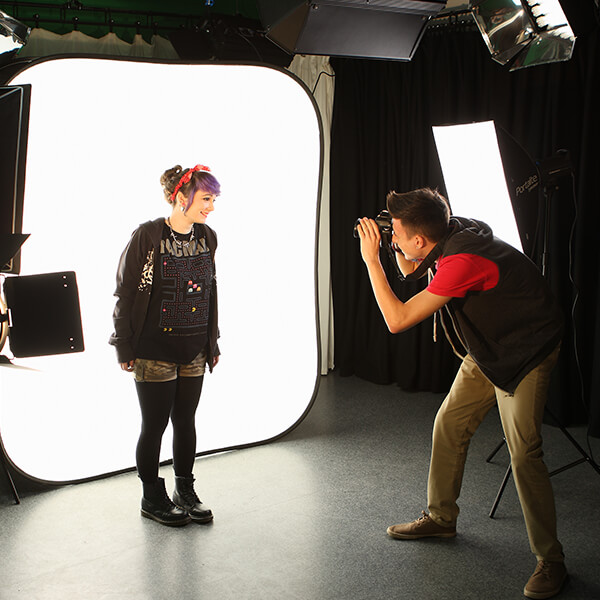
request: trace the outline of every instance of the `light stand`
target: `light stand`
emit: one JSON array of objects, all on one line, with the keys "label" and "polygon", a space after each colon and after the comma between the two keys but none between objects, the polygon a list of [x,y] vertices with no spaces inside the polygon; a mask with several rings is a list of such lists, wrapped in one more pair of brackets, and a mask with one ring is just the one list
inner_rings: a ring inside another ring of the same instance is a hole
[{"label": "light stand", "polygon": [[[544,211],[544,227],[543,248],[541,258],[541,272],[543,277],[548,277],[548,250],[550,215],[550,209],[554,192],[558,189],[560,178],[573,174],[567,150],[561,150],[554,156],[537,163],[538,170],[543,191]],[[574,447],[581,454],[581,458],[555,470],[549,473],[550,477],[585,462],[589,463],[600,476],[600,467],[572,436],[561,422],[546,406],[544,411],[555,423]],[[493,518],[512,472],[512,466],[509,464],[489,514],[489,518]],[[487,458],[485,462],[490,462],[506,441],[504,436],[502,440]]]},{"label": "light stand", "polygon": [[[0,264],[3,265],[9,263],[20,247],[24,239],[20,241],[11,236],[7,236],[0,239]],[[8,308],[4,300],[2,289],[0,287],[0,352],[1,352],[7,340],[9,328],[9,321]],[[9,469],[10,461],[6,453],[2,440],[1,431],[0,432],[0,461],[9,482],[12,492],[16,504],[20,504],[20,500],[17,489]],[[9,358],[0,354],[0,365],[12,364]]]},{"label": "light stand", "polygon": [[[0,460],[12,490],[13,495],[16,504],[20,504],[20,499],[12,477],[8,467],[9,460],[2,442],[1,431],[0,433]],[[0,351],[1,351],[6,341],[8,333],[8,309],[0,292]],[[5,363],[10,362],[8,358],[2,355],[0,358],[0,362]]]},{"label": "light stand", "polygon": [[[28,235],[18,234],[13,234],[0,237],[0,271],[5,266],[10,267],[14,256],[19,250],[23,242],[27,239]],[[9,326],[9,319],[8,308],[3,296],[3,291],[0,287],[0,352],[1,352],[8,338]],[[9,469],[10,460],[5,450],[0,430],[0,460],[10,485],[14,499],[16,504],[20,504],[20,498],[15,484]],[[0,354],[0,365],[8,365],[12,364],[9,358]]]}]

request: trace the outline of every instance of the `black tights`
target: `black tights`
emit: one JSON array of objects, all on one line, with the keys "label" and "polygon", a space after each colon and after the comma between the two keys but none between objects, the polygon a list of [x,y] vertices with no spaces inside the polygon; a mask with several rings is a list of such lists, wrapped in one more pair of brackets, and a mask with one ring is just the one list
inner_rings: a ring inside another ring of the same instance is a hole
[{"label": "black tights", "polygon": [[176,380],[167,382],[135,382],[142,415],[142,427],[136,450],[136,461],[139,478],[146,483],[155,482],[158,476],[159,460],[162,437],[170,418],[173,426],[173,463],[176,476],[191,477],[196,451],[195,413],[198,405],[203,382],[203,377],[180,377]]}]

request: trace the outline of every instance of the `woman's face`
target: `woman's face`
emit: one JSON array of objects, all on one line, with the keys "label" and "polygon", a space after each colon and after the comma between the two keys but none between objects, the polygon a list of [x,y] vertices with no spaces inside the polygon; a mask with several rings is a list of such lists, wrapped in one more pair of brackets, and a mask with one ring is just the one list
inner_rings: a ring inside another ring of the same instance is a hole
[{"label": "woman's face", "polygon": [[217,196],[206,191],[202,190],[198,190],[195,194],[192,202],[185,214],[193,223],[205,223],[209,215],[214,209],[214,202]]}]

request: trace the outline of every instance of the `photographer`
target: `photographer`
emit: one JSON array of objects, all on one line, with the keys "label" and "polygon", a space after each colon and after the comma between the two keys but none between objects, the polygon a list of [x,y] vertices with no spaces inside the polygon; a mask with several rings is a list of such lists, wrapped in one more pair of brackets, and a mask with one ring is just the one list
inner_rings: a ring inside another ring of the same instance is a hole
[{"label": "photographer", "polygon": [[381,229],[373,219],[361,218],[357,224],[362,256],[367,267],[376,300],[391,333],[405,331],[438,311],[447,338],[463,361],[454,382],[435,419],[428,484],[428,511],[415,521],[389,527],[387,533],[395,539],[416,539],[426,537],[455,537],[459,509],[457,503],[470,439],[495,402],[498,407],[532,551],[537,557],[537,567],[524,588],[525,597],[548,598],[559,593],[567,577],[561,546],[557,538],[554,499],[547,469],[542,459],[541,425],[551,371],[557,359],[562,333],[562,316],[540,272],[526,256],[495,237],[486,223],[450,216],[449,204],[436,190],[422,189],[400,194],[391,191],[387,197],[387,208],[392,218],[393,233],[391,243],[400,270],[408,280],[418,278],[429,272],[434,274],[426,288],[405,302],[400,301],[391,289],[379,258]]}]

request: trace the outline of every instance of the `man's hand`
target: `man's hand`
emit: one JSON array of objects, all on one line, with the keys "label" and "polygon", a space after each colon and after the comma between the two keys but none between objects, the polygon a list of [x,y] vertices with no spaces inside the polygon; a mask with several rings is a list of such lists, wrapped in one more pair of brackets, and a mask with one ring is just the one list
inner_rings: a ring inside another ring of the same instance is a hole
[{"label": "man's hand", "polygon": [[[426,288],[411,298],[405,303],[399,300],[391,288],[379,259],[379,253],[381,236],[377,224],[373,219],[364,218],[359,220],[357,229],[361,242],[361,253],[367,268],[376,300],[390,332],[397,333],[404,331],[415,325],[431,315],[448,302],[452,298],[433,295]],[[417,264],[406,260],[403,255],[397,255],[410,267],[412,272]]]},{"label": "man's hand", "polygon": [[373,219],[365,218],[361,218],[358,223],[357,230],[360,238],[361,248],[361,254],[364,261],[367,265],[379,263],[379,254],[381,237],[379,228]]}]

